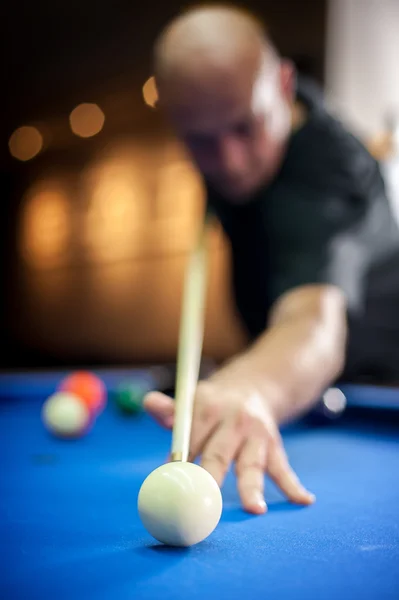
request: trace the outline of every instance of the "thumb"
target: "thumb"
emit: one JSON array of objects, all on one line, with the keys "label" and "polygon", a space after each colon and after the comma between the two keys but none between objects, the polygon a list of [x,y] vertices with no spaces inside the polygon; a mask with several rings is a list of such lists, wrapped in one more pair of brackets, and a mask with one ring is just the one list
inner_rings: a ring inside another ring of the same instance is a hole
[{"label": "thumb", "polygon": [[172,429],[174,417],[174,402],[172,398],[160,392],[150,392],[145,397],[143,403],[144,409],[162,426],[168,429]]}]

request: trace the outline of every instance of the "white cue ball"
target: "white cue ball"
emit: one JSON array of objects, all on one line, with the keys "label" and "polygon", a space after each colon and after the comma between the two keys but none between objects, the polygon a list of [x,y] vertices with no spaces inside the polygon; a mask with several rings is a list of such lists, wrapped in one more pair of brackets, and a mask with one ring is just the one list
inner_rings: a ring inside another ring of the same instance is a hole
[{"label": "white cue ball", "polygon": [[163,465],[154,470],[145,480],[141,487],[138,498],[138,508],[140,517],[144,526],[151,535],[160,542],[170,546],[188,547],[201,542],[211,534],[218,524],[221,516],[223,503],[220,489],[217,483],[210,473],[198,465],[188,462],[171,462]]},{"label": "white cue ball", "polygon": [[42,408],[42,419],[45,425],[50,432],[57,436],[64,437],[79,437],[87,432],[91,419],[90,411],[86,404],[76,395],[68,392],[57,392],[48,398],[45,402]]}]

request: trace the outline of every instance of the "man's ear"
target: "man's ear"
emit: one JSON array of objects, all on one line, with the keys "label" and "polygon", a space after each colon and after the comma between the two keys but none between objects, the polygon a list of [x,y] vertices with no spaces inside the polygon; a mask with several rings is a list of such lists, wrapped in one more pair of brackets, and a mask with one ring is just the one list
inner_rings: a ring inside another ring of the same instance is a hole
[{"label": "man's ear", "polygon": [[159,94],[157,80],[156,76],[152,75],[149,79],[147,83],[149,84],[149,88],[148,92],[149,94],[150,106],[155,109],[160,109]]}]

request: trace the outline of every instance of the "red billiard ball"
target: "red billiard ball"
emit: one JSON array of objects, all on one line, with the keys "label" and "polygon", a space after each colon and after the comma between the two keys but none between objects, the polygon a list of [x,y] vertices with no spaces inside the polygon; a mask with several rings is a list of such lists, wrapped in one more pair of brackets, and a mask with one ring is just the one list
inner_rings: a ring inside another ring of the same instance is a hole
[{"label": "red billiard ball", "polygon": [[87,371],[78,371],[69,375],[63,379],[58,387],[58,391],[68,392],[76,395],[84,401],[93,415],[97,416],[104,410],[107,400],[107,391],[105,385],[99,376]]}]

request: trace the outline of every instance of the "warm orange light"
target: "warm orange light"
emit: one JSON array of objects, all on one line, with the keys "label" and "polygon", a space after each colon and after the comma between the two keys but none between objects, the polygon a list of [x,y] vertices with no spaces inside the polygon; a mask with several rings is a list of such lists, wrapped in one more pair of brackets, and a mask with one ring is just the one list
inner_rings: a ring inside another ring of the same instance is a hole
[{"label": "warm orange light", "polygon": [[158,100],[158,94],[154,77],[152,75],[146,82],[143,87],[143,96],[146,104],[154,109],[156,107]]},{"label": "warm orange light", "polygon": [[63,188],[55,183],[48,182],[31,191],[26,200],[22,215],[20,246],[24,258],[33,266],[41,268],[57,267],[65,263],[69,251],[71,234],[71,224],[69,210],[69,203],[67,195]]},{"label": "warm orange light", "polygon": [[37,128],[32,126],[22,126],[15,131],[11,136],[9,142],[9,148],[11,155],[21,161],[27,161],[35,157],[41,150],[43,146],[43,137]]},{"label": "warm orange light", "polygon": [[196,210],[200,207],[203,197],[203,189],[202,182],[196,171],[189,162],[182,160],[180,161],[172,161],[160,168],[158,174],[156,199],[157,215],[160,218],[169,218],[172,216],[180,220],[190,220],[194,210]]},{"label": "warm orange light", "polygon": [[104,126],[105,116],[102,110],[98,105],[91,103],[84,103],[77,106],[70,114],[70,125],[73,132],[76,135],[83,138],[87,138],[92,137],[100,132]]},{"label": "warm orange light", "polygon": [[85,192],[89,201],[89,206],[85,219],[83,231],[83,240],[90,257],[96,261],[104,262],[116,260],[128,257],[134,254],[138,241],[139,226],[142,221],[142,213],[146,206],[143,177],[133,169],[134,159],[126,163],[120,158],[98,164],[86,173]]}]

